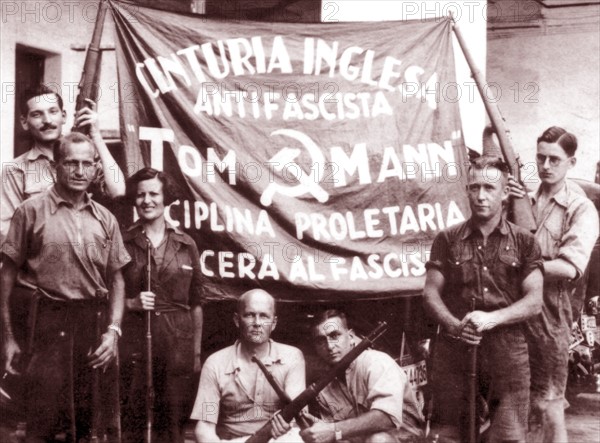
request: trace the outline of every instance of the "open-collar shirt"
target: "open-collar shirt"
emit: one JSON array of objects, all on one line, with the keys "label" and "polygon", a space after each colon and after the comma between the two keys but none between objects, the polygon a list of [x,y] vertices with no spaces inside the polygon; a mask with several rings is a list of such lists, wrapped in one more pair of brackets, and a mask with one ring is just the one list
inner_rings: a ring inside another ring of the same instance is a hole
[{"label": "open-collar shirt", "polygon": [[[207,359],[203,367],[197,396],[191,417],[193,419],[216,424],[217,433],[220,438],[229,439],[250,435],[262,427],[283,404],[257,365],[247,366],[248,370],[256,372],[256,385],[249,386],[245,380],[254,379],[253,375],[245,378],[241,364],[241,343],[237,340],[236,343],[213,354]],[[304,357],[299,349],[269,340],[270,352],[262,361],[285,392],[293,398],[305,389],[305,368]]]}]

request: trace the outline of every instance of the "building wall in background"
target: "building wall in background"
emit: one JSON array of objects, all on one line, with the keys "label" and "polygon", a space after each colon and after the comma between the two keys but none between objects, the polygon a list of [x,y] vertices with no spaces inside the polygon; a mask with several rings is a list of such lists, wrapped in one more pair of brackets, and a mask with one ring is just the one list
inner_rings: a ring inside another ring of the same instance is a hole
[{"label": "building wall in background", "polygon": [[[573,1],[503,0],[452,2],[397,1],[319,0],[243,2],[239,0],[177,0],[179,6],[209,13],[219,10],[222,15],[238,14],[237,18],[258,14],[264,17],[311,22],[318,16],[324,21],[341,20],[372,20],[414,18],[425,12],[449,10],[448,4],[461,6],[461,26],[475,28],[487,23],[488,34],[487,45],[484,37],[468,36],[469,43],[478,58],[487,51],[487,78],[500,87],[499,104],[506,119],[516,145],[526,163],[533,162],[536,138],[548,125],[561,124],[580,138],[580,160],[571,175],[593,180],[600,146],[599,107],[600,62],[598,57],[600,36],[598,25],[600,2],[588,2],[588,6],[569,6]],[[44,78],[62,92],[68,114],[67,128],[71,127],[77,88],[85,55],[83,49],[89,43],[97,12],[97,0],[37,0],[19,1],[1,0],[1,43],[0,80],[2,85],[0,157],[5,162],[13,157],[15,86],[15,51],[18,44],[46,55]],[[102,42],[104,58],[99,106],[101,127],[108,136],[118,136],[118,103],[112,22],[108,13]],[[473,119],[483,119],[478,115],[462,121],[465,127],[473,125]],[[272,8],[275,4],[285,5],[281,13]]]},{"label": "building wall in background", "polygon": [[572,6],[574,1],[560,0],[539,2],[534,0],[497,0],[489,3],[487,80],[498,84],[498,103],[510,129],[515,146],[526,166],[524,176],[534,187],[538,183],[535,162],[536,139],[547,127],[555,125],[563,127],[576,135],[579,141],[578,161],[570,176],[593,181],[600,155],[600,2],[589,2],[584,6]]},{"label": "building wall in background", "polygon": [[[2,25],[1,30],[1,47],[0,80],[2,87],[1,120],[1,158],[3,162],[13,158],[14,135],[15,77],[15,57],[17,44],[46,55],[44,81],[63,95],[68,119],[65,131],[72,126],[76,95],[85,57],[85,48],[90,41],[97,13],[98,0],[54,1],[45,0],[25,1],[16,1],[2,0],[0,4]],[[99,101],[100,127],[116,134],[118,129],[118,100],[116,96],[116,78],[114,50],[103,51],[103,66],[101,82],[101,96]],[[108,19],[103,36],[102,47],[114,48],[113,33]]]}]

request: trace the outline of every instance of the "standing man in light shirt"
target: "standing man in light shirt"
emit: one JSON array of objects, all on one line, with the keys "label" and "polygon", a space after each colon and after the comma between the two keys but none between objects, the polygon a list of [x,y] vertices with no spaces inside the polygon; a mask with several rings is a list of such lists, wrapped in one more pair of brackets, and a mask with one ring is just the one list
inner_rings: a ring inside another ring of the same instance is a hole
[{"label": "standing man in light shirt", "polygon": [[[567,442],[567,433],[564,413],[565,403],[565,392],[568,375],[568,353],[570,333],[573,320],[572,316],[571,301],[577,281],[584,273],[599,231],[598,215],[592,202],[586,198],[580,187],[566,178],[568,171],[576,165],[577,137],[562,128],[554,126],[549,128],[538,138],[536,159],[541,183],[539,190],[531,197],[537,225],[536,237],[540,244],[544,261],[544,299],[542,313],[528,323],[528,335],[532,381],[531,390],[531,400],[532,408],[529,441]],[[525,191],[516,181],[510,179],[511,196],[521,198],[526,197]]]},{"label": "standing man in light shirt", "polygon": [[[63,138],[54,150],[57,180],[47,191],[27,200],[16,209],[0,254],[3,267],[0,279],[0,310],[2,321],[4,370],[15,375],[21,370],[26,378],[27,441],[54,441],[59,437],[70,443],[92,438],[95,430],[99,436],[103,434],[95,417],[99,414],[103,375],[109,368],[116,369],[112,363],[117,356],[121,322],[124,309],[124,283],[121,270],[130,259],[124,246],[116,219],[107,209],[93,201],[86,192],[97,175],[96,151],[91,140],[83,134],[73,133]],[[31,321],[27,349],[22,349],[14,336],[8,304],[16,285],[35,303],[30,314]],[[107,417],[107,429],[119,418]]]}]

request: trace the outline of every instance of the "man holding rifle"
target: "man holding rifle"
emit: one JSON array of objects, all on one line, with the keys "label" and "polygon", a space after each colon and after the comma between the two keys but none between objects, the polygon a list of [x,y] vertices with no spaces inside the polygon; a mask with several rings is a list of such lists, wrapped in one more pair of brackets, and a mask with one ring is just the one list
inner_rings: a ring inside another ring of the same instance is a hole
[{"label": "man holding rifle", "polygon": [[257,364],[252,361],[253,357],[261,360],[290,399],[295,397],[305,389],[305,367],[303,354],[299,349],[273,341],[270,337],[277,324],[277,319],[274,298],[264,290],[257,289],[241,294],[234,317],[234,322],[239,331],[239,338],[236,343],[211,355],[206,361],[202,369],[198,391],[191,418],[198,421],[195,432],[198,443],[209,443],[233,440],[243,442],[268,422],[272,420],[271,436],[281,442],[301,442],[300,438],[281,417],[273,416],[284,404],[267,380]]},{"label": "man holding rifle", "polygon": [[[27,379],[27,441],[53,441],[57,439],[74,442],[99,436],[100,390],[103,375],[116,357],[120,326],[124,308],[124,286],[121,269],[129,260],[115,217],[105,208],[91,200],[86,191],[99,172],[93,142],[83,134],[71,133],[55,146],[53,156],[56,162],[56,184],[40,195],[27,200],[16,209],[0,255],[3,267],[0,282],[0,310],[2,318],[3,352],[6,371],[13,374],[22,369]],[[14,338],[9,308],[9,298],[16,284],[27,292],[32,302],[27,349],[22,349]]]},{"label": "man holding rifle", "polygon": [[[539,190],[531,197],[537,225],[536,237],[540,243],[544,260],[543,267],[544,271],[543,306],[542,313],[528,322],[532,379],[531,394],[532,412],[530,441],[567,442],[567,434],[564,413],[564,400],[568,371],[568,352],[572,318],[571,298],[578,278],[582,276],[587,266],[599,230],[598,216],[594,206],[577,184],[566,180],[567,173],[576,163],[577,140],[574,135],[559,127],[550,127],[538,138],[536,159],[541,183]],[[511,196],[526,197],[525,190],[512,178],[510,182]]]},{"label": "man holding rifle", "polygon": [[[350,365],[342,377],[338,377],[322,390],[317,398],[322,421],[308,415],[306,417],[314,423],[299,433],[306,443],[322,443],[340,441],[373,443],[378,442],[388,443],[410,441],[422,436],[423,417],[417,402],[414,390],[410,386],[407,376],[394,360],[385,353],[370,349],[360,354]],[[360,340],[348,326],[345,313],[332,309],[323,312],[316,317],[312,330],[317,354],[329,367],[333,367],[345,356],[349,353]]]},{"label": "man holding rifle", "polygon": [[[66,112],[63,107],[62,96],[42,84],[37,88],[25,91],[20,100],[21,124],[31,137],[31,147],[26,153],[3,165],[1,191],[0,245],[6,235],[11,219],[16,209],[24,200],[45,190],[56,182],[55,160],[53,156],[53,147],[62,135],[62,130],[66,120]],[[100,172],[93,182],[99,187],[92,192],[101,191],[109,197],[114,198],[125,194],[125,183],[122,173],[102,138],[98,125],[98,115],[95,111],[95,103],[86,99],[87,105],[78,111],[75,116],[75,128],[86,130],[93,142],[100,160],[99,165]]]},{"label": "man holding rifle", "polygon": [[505,220],[503,213],[503,204],[509,197],[508,170],[500,159],[484,156],[475,160],[469,168],[467,190],[472,215],[470,219],[438,234],[433,242],[430,260],[427,264],[427,275],[424,293],[425,309],[442,326],[443,332],[435,344],[433,360],[434,430],[442,426],[450,431],[443,438],[467,440],[465,432],[476,417],[469,417],[467,405],[469,358],[471,348],[477,345],[479,365],[479,387],[487,387],[491,419],[489,442],[526,441],[530,378],[528,351],[523,328],[525,321],[541,311],[543,278],[540,247],[531,233]]}]

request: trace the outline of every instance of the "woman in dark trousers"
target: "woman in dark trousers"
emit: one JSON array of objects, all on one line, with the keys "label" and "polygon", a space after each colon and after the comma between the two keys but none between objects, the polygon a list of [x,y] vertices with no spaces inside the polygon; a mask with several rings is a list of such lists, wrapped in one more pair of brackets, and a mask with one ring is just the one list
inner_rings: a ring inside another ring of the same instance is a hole
[{"label": "woman in dark trousers", "polygon": [[[184,443],[184,425],[190,414],[198,381],[203,317],[201,275],[198,249],[192,238],[165,221],[164,208],[177,199],[174,183],[168,175],[151,168],[144,168],[127,180],[126,198],[136,207],[139,220],[123,233],[124,243],[133,261],[124,269],[128,310],[123,325],[121,388],[123,395],[122,422],[124,442],[143,442],[147,421],[146,411],[147,389],[146,371],[147,365],[147,313],[151,312],[150,318],[152,338],[152,361],[154,392],[152,442]],[[148,291],[148,257],[150,257],[151,283]]]}]

